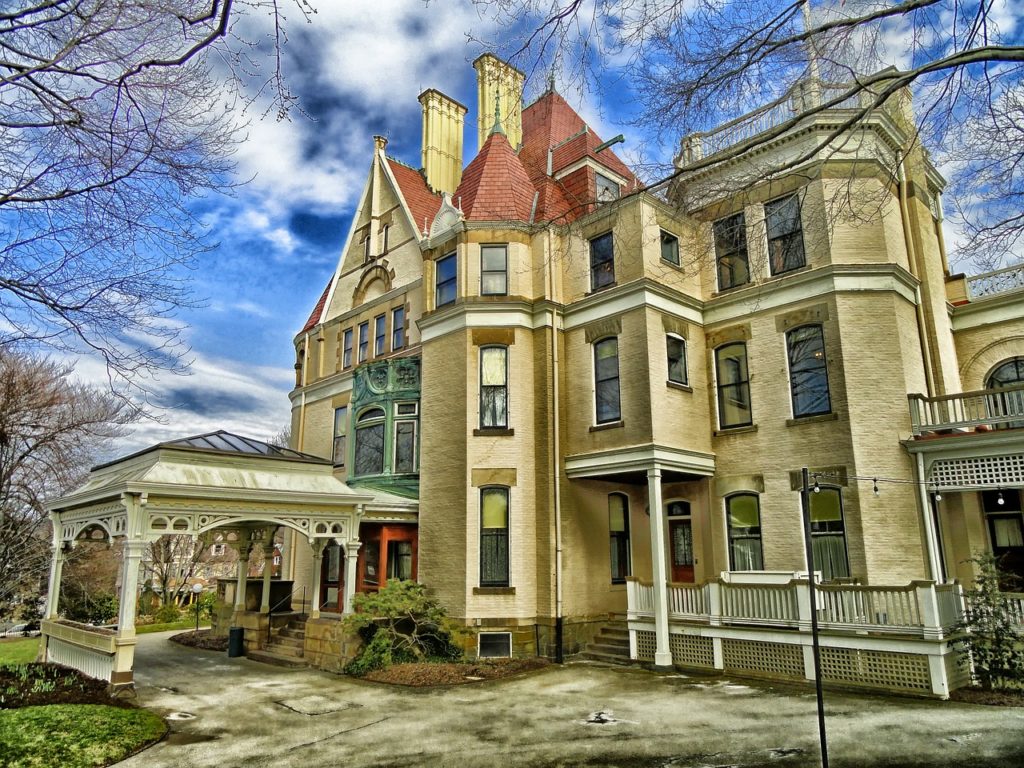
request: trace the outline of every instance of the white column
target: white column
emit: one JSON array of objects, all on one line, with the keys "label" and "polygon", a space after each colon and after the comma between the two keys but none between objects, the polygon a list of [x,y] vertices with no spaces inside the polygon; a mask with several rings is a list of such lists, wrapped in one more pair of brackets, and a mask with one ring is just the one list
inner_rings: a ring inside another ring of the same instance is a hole
[{"label": "white column", "polygon": [[916,465],[917,471],[919,503],[923,518],[922,520],[925,533],[925,542],[931,580],[937,583],[941,583],[941,555],[939,551],[937,537],[934,527],[934,519],[929,501],[926,483],[926,477],[924,455],[918,452]]},{"label": "white column", "polygon": [[346,543],[345,550],[345,572],[344,595],[343,613],[347,614],[353,612],[352,602],[355,592],[357,573],[357,559],[358,553],[361,543],[357,541],[351,541]]},{"label": "white column", "polygon": [[269,613],[270,609],[271,581],[275,548],[272,541],[263,545],[264,562],[263,571],[262,597],[260,609],[261,613]]},{"label": "white column", "polygon": [[312,592],[309,616],[312,619],[318,619],[320,615],[320,601],[321,571],[323,552],[326,540],[320,539],[311,541],[312,555]]},{"label": "white column", "polygon": [[145,540],[135,539],[129,539],[124,542],[122,554],[122,568],[120,602],[119,607],[117,637],[130,637],[135,635],[135,620],[137,605],[140,567],[144,553],[148,545]]},{"label": "white column", "polygon": [[672,659],[669,647],[668,616],[668,598],[665,556],[665,518],[662,504],[661,483],[661,469],[656,465],[647,471],[648,483],[648,502],[650,514],[651,540],[651,555],[654,587],[653,591],[656,640],[655,665],[661,667],[672,666]]},{"label": "white column", "polygon": [[60,524],[54,521],[54,543],[51,550],[51,563],[48,594],[44,616],[49,619],[56,619],[58,616],[60,591],[62,578],[62,570],[65,558]]},{"label": "white column", "polygon": [[238,563],[235,600],[234,609],[237,612],[245,612],[246,583],[251,545],[247,543],[238,548]]}]

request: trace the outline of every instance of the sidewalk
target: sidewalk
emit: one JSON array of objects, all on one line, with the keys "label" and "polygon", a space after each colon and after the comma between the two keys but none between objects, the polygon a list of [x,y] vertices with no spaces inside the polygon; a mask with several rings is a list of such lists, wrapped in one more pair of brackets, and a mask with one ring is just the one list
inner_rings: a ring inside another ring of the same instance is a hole
[{"label": "sidewalk", "polygon": [[[313,766],[488,766],[618,766],[622,768],[705,766],[767,766],[798,768],[820,765],[814,689],[757,684],[582,663],[557,666],[524,677],[439,690],[405,689],[377,685],[314,671],[283,669],[173,645],[164,633],[139,637],[135,664],[139,703],[170,719],[171,733],[164,742],[118,765],[128,768],[219,768]],[[1019,768],[1024,762],[1024,708],[996,708],[946,702],[825,693],[831,766],[955,766]]]}]

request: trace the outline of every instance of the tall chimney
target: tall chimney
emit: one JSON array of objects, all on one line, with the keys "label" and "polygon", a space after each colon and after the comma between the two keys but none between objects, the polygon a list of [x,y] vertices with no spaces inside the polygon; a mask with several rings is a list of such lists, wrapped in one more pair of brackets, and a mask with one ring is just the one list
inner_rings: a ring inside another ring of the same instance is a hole
[{"label": "tall chimney", "polygon": [[522,99],[525,77],[522,72],[487,52],[475,60],[473,65],[477,72],[478,98],[478,149],[482,147],[495,125],[496,106],[501,126],[512,147],[517,148],[522,140]]},{"label": "tall chimney", "polygon": [[427,183],[436,192],[454,193],[461,179],[464,124],[464,118],[467,111],[466,107],[435,89],[429,89],[420,94],[419,99],[422,106],[422,162]]}]

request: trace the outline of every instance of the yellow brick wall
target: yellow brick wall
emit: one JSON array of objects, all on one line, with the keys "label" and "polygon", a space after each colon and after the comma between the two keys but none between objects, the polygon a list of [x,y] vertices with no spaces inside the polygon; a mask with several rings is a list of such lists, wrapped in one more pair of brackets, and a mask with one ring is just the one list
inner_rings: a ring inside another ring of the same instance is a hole
[{"label": "yellow brick wall", "polygon": [[1024,356],[1024,317],[981,325],[956,332],[955,337],[957,355],[960,365],[959,373],[961,377],[964,391],[971,391],[985,388],[987,378],[999,364],[1014,357]]}]

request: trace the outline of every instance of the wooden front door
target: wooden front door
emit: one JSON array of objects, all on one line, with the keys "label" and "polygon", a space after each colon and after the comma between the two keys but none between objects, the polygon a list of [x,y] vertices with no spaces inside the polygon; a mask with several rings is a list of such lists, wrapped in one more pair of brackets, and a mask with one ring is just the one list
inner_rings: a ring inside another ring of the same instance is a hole
[{"label": "wooden front door", "polygon": [[669,519],[669,524],[671,548],[671,581],[681,583],[694,583],[694,567],[692,525],[690,518]]},{"label": "wooden front door", "polygon": [[324,549],[321,568],[320,610],[330,612],[339,612],[343,611],[344,591],[343,585],[344,573],[344,555],[340,545],[333,543]]}]

